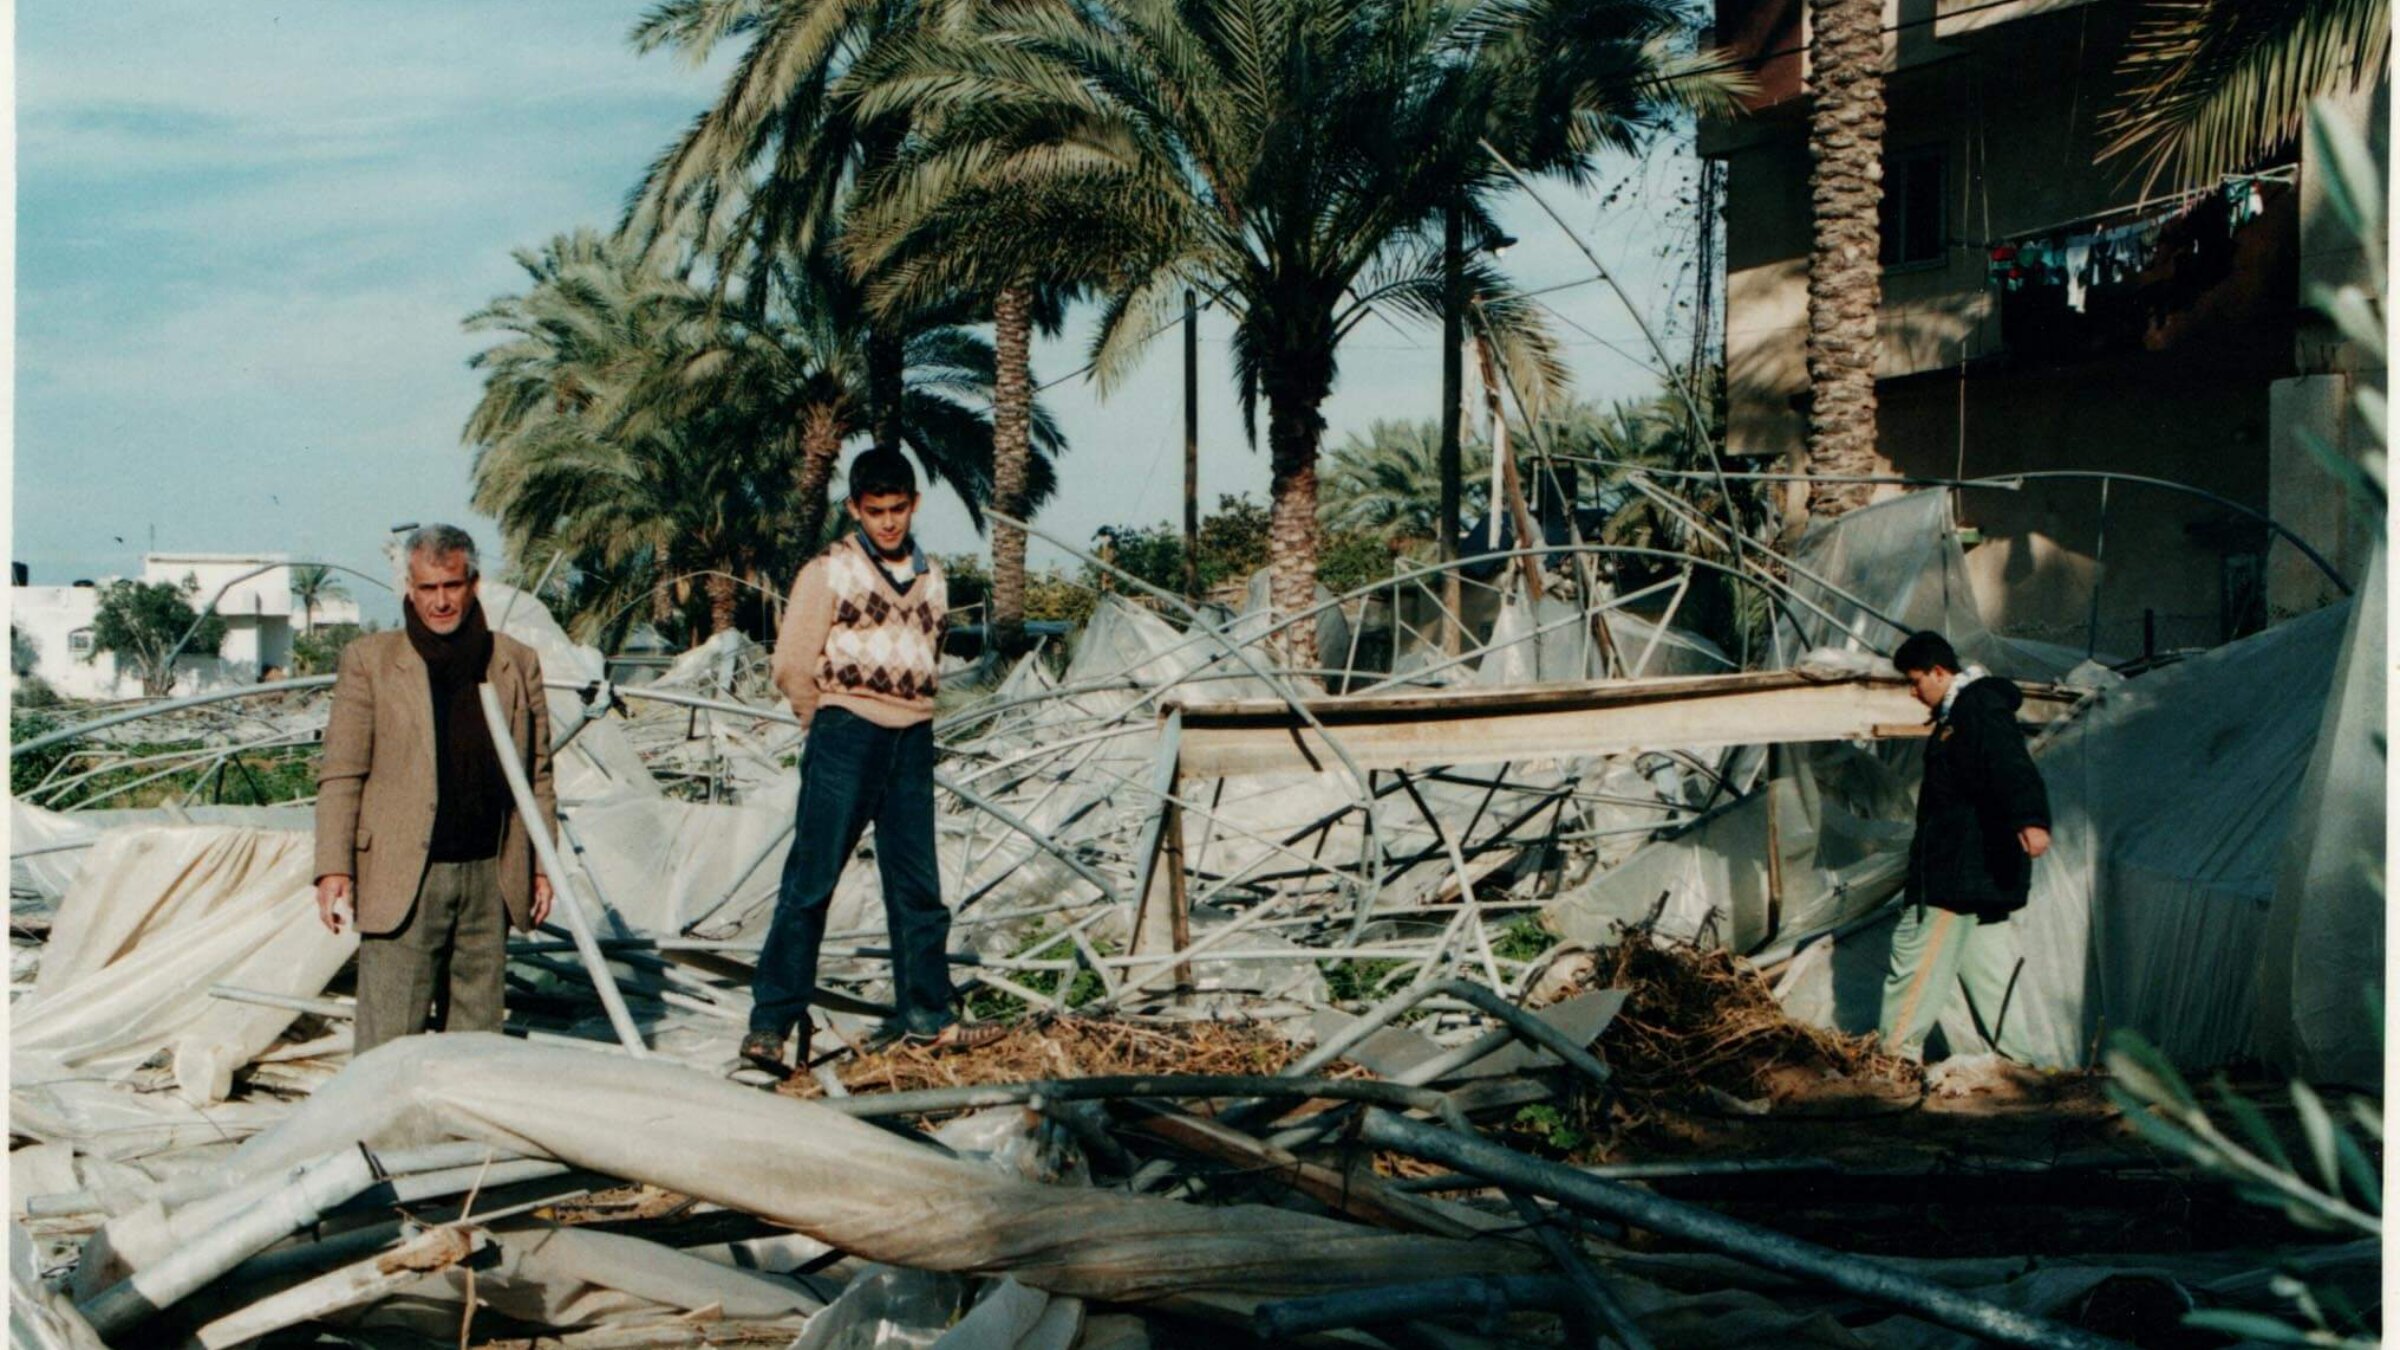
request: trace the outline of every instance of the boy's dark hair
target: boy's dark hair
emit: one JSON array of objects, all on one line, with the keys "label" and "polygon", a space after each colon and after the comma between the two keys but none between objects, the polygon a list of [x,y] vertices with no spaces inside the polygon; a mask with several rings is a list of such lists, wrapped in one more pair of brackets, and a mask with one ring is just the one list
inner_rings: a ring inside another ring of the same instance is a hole
[{"label": "boy's dark hair", "polygon": [[1894,666],[1904,674],[1943,669],[1956,674],[1963,669],[1958,655],[1945,637],[1935,632],[1922,631],[1913,634],[1906,639],[1892,657]]},{"label": "boy's dark hair", "polygon": [[869,496],[895,494],[913,496],[917,494],[917,481],[913,467],[905,456],[896,450],[873,448],[862,452],[853,461],[847,478],[849,498],[854,501]]}]

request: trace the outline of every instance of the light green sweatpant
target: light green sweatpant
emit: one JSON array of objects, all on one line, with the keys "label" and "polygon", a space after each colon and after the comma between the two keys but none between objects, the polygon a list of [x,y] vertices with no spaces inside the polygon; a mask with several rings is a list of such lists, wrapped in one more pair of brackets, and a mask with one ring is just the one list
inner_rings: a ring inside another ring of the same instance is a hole
[{"label": "light green sweatpant", "polygon": [[[1971,1014],[1988,1047],[2009,1055],[2016,1038],[2010,1034],[2008,1004],[2021,962],[2012,923],[1984,924],[1971,915],[1909,903],[1893,935],[1890,963],[1882,999],[1879,1032],[1884,1046],[1894,1053],[1921,1061],[1927,1036],[1939,1022],[1954,988],[1963,986]],[[1954,1054],[1968,1047],[1952,1046]]]}]

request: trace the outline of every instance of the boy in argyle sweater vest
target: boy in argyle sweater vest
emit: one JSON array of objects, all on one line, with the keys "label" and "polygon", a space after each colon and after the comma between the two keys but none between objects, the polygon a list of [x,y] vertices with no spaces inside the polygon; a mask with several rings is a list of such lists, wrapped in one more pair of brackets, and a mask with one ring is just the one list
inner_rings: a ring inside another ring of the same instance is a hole
[{"label": "boy in argyle sweater vest", "polygon": [[977,1046],[997,1037],[998,1027],[962,1027],[954,1021],[946,952],[950,916],[941,898],[934,822],[932,718],[947,597],[944,576],[915,543],[910,527],[919,501],[913,469],[898,452],[868,450],[850,467],[847,512],[855,528],[803,568],[791,591],[773,658],[772,675],[806,729],[795,831],[754,985],[754,1005],[741,1055],[774,1073],[788,1072],[783,1041],[800,1028],[799,1061],[807,1062],[809,1015],[830,898],[866,827],[875,824],[877,860],[892,949],[895,1016],[883,1034],[939,1047]]}]

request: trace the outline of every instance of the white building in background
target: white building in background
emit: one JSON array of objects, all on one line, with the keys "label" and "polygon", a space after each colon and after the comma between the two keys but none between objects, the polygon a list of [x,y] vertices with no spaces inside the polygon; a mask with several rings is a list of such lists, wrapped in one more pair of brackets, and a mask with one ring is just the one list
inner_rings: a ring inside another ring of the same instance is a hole
[{"label": "white building in background", "polygon": [[[194,607],[210,603],[226,623],[226,634],[216,655],[179,658],[176,695],[258,682],[269,669],[289,672],[294,639],[311,624],[292,588],[289,554],[181,553],[145,554],[139,581],[180,586],[195,581]],[[61,586],[17,586],[11,591],[11,627],[32,645],[32,673],[63,697],[88,701],[142,697],[139,675],[120,667],[114,655],[92,651],[93,628],[102,594],[118,577]],[[313,615],[314,627],[361,622],[357,601],[345,596],[320,599]]]}]

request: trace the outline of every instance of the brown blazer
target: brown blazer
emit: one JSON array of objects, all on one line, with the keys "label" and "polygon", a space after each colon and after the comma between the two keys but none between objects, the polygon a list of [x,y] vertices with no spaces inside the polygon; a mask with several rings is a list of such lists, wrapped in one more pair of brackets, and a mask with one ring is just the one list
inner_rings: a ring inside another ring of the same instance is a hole
[{"label": "brown blazer", "polygon": [[[315,875],[351,875],[358,931],[363,934],[391,933],[405,924],[426,868],[437,799],[431,696],[426,666],[401,629],[358,637],[342,653],[319,773],[315,820]],[[513,638],[496,633],[487,675],[508,721],[514,745],[552,839],[557,831],[547,708],[538,655]],[[518,929],[531,930],[532,879],[538,866],[522,816],[511,806],[498,863],[499,884],[510,919]]]}]

